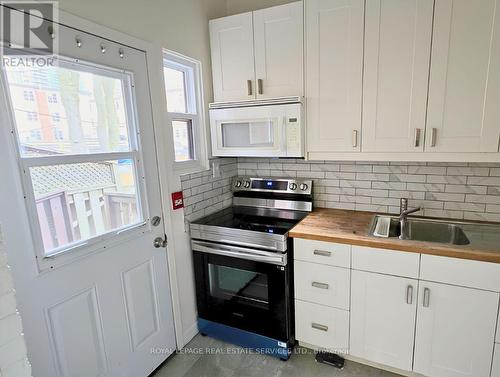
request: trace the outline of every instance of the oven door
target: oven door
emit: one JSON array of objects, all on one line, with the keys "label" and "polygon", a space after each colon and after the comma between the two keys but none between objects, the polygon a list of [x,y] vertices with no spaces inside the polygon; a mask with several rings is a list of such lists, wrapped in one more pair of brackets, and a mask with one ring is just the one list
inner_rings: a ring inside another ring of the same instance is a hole
[{"label": "oven door", "polygon": [[197,298],[198,314],[200,318],[248,331],[285,342],[291,339],[291,303],[288,267],[286,261],[286,255],[199,241],[193,241],[194,262]]}]

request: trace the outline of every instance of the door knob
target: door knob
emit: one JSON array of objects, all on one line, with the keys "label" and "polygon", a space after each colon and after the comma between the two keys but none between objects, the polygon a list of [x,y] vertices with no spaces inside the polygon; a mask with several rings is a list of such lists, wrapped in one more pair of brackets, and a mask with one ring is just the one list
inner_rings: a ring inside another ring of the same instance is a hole
[{"label": "door knob", "polygon": [[158,238],[155,238],[153,244],[155,248],[165,248],[167,245],[167,241],[166,237],[164,238],[160,237],[156,237]]}]

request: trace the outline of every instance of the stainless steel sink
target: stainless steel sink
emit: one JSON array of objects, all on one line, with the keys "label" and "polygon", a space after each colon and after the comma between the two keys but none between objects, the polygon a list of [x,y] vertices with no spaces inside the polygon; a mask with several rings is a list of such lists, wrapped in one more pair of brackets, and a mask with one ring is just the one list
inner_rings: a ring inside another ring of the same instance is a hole
[{"label": "stainless steel sink", "polygon": [[[462,228],[462,224],[441,220],[418,218],[407,218],[407,233],[403,239],[458,245],[467,245],[471,242]],[[388,238],[395,237],[400,237],[401,233],[399,218],[394,216],[389,216],[375,215],[370,231],[370,234],[377,237],[384,237]]]}]

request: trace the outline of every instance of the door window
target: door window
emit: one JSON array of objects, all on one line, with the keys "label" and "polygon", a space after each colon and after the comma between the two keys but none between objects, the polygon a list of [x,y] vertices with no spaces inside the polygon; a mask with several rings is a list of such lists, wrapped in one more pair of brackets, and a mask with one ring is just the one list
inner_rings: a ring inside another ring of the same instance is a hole
[{"label": "door window", "polygon": [[80,62],[59,59],[57,66],[37,67],[5,67],[4,71],[12,109],[21,167],[25,175],[28,203],[34,226],[35,244],[41,246],[40,255],[49,256],[69,250],[79,246],[97,242],[104,236],[114,234],[144,222],[139,181],[140,171],[138,142],[132,100],[132,76],[128,73],[100,67]]}]

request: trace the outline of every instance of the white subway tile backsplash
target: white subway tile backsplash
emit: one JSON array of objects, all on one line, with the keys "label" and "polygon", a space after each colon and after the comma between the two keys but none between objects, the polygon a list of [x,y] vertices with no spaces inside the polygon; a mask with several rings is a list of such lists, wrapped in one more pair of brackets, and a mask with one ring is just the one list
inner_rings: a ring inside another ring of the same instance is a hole
[{"label": "white subway tile backsplash", "polygon": [[[236,175],[272,177],[308,178],[314,180],[314,204],[318,207],[364,210],[368,211],[397,213],[399,209],[399,198],[404,197],[410,198],[410,207],[422,206],[426,216],[461,218],[472,218],[493,221],[500,212],[500,164],[469,163],[411,162],[368,162],[306,161],[298,159],[254,158],[220,159],[226,171],[223,179],[213,179],[209,171],[193,174],[182,178],[182,185],[186,202],[185,214],[187,219],[191,219],[208,214],[231,203],[231,178]],[[216,189],[222,189],[222,196]]]}]

